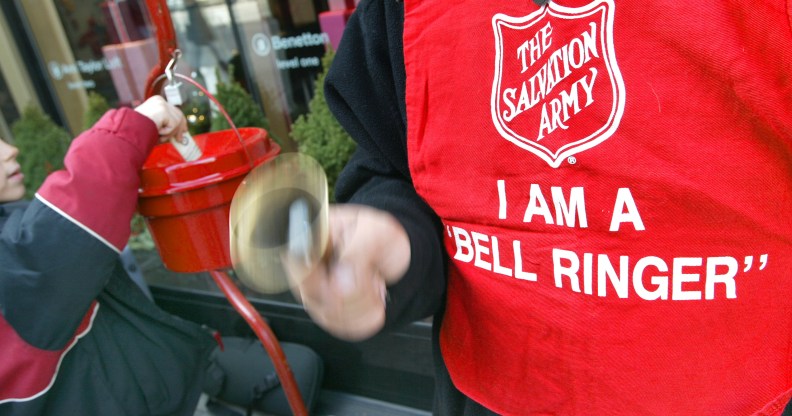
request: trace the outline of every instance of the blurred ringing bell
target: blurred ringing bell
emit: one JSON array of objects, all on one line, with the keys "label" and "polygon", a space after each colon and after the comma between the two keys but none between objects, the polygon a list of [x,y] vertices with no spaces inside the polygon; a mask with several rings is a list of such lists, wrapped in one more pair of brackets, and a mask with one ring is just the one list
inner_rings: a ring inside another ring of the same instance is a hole
[{"label": "blurred ringing bell", "polygon": [[285,153],[253,169],[242,182],[232,200],[230,210],[230,250],[233,267],[241,282],[255,291],[268,294],[284,292],[295,285],[323,258],[328,245],[328,186],[324,170],[315,159],[300,153]]}]

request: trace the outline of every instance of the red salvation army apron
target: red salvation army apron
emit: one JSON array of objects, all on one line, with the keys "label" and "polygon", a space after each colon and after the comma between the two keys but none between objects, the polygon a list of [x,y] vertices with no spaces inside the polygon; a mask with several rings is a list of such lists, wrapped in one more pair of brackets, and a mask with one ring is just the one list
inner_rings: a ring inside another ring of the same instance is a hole
[{"label": "red salvation army apron", "polygon": [[410,166],[416,188],[445,222],[445,246],[451,258],[447,308],[441,331],[441,349],[453,382],[463,393],[498,413],[516,415],[721,415],[780,414],[792,387],[792,55],[789,6],[783,1],[699,5],[692,3],[558,0],[540,8],[529,0],[405,0],[404,48],[407,77],[408,142]]}]

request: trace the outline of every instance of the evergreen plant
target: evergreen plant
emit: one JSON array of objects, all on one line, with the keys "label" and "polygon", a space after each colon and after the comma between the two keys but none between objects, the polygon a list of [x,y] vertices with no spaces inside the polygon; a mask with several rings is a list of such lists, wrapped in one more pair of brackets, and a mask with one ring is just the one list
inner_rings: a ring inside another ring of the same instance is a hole
[{"label": "evergreen plant", "polygon": [[25,177],[24,181],[26,188],[26,198],[32,198],[45,179],[50,173],[63,168],[63,160],[72,138],[68,131],[58,125],[38,107],[30,105],[24,108],[21,117],[11,127],[15,145],[19,150],[18,161]]},{"label": "evergreen plant", "polygon": [[[281,144],[277,137],[274,137],[269,130],[269,124],[263,111],[260,107],[242,85],[235,81],[226,81],[218,82],[215,97],[226,111],[231,119],[237,127],[256,127],[266,129],[277,143]],[[225,117],[218,111],[213,115],[212,124],[212,131],[226,130],[231,128]]]},{"label": "evergreen plant", "polygon": [[324,94],[324,84],[327,73],[336,53],[330,48],[322,59],[323,69],[315,82],[314,95],[309,104],[309,109],[307,113],[299,116],[293,125],[290,136],[298,145],[299,151],[304,153],[316,159],[324,167],[328,180],[328,186],[330,201],[334,200],[333,192],[337,178],[356,148],[356,144],[331,113],[327,104]]},{"label": "evergreen plant", "polygon": [[111,107],[105,97],[94,91],[90,91],[88,94],[88,105],[87,109],[83,115],[83,130],[86,130],[93,126]]}]

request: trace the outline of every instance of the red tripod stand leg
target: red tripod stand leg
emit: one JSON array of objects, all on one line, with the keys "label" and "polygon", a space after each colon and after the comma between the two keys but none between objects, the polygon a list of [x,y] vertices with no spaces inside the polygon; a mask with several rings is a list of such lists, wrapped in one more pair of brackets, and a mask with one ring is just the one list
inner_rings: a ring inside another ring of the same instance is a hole
[{"label": "red tripod stand leg", "polygon": [[236,286],[226,272],[212,269],[209,273],[233,306],[242,316],[254,331],[272,360],[291,409],[295,416],[307,416],[308,413],[294,377],[278,341],[268,325]]},{"label": "red tripod stand leg", "polygon": [[159,85],[155,85],[156,78],[164,73],[165,67],[172,57],[173,52],[178,48],[177,40],[169,9],[166,0],[146,0],[146,4],[151,22],[154,27],[158,45],[159,63],[153,68],[149,74],[145,88],[145,97],[148,98],[158,93],[159,89]]}]

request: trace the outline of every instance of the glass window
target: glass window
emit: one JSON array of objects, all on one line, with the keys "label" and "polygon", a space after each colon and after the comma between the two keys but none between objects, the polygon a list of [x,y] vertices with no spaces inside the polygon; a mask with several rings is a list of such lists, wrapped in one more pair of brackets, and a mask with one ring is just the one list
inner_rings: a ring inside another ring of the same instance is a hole
[{"label": "glass window", "polygon": [[239,0],[233,3],[232,9],[242,48],[242,56],[257,94],[260,98],[274,134],[285,139],[284,147],[296,147],[288,139],[288,132],[293,121],[307,110],[309,101],[313,96],[315,79],[322,70],[321,60],[330,44],[329,35],[322,31],[319,22],[319,14],[327,9],[327,2],[323,0]]},{"label": "glass window", "polygon": [[68,129],[74,134],[84,130],[84,114],[88,109],[88,92],[95,92],[105,98],[111,106],[137,104],[142,100],[147,76],[157,59],[156,42],[151,36],[151,30],[142,0],[53,0],[49,1],[27,0],[16,0],[21,13],[26,19],[30,37],[37,50],[39,58],[52,87],[53,95],[63,111]]}]

